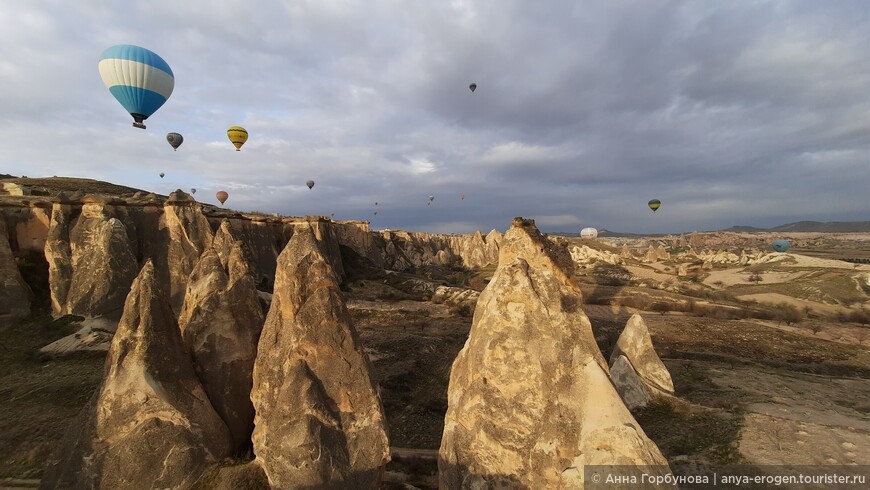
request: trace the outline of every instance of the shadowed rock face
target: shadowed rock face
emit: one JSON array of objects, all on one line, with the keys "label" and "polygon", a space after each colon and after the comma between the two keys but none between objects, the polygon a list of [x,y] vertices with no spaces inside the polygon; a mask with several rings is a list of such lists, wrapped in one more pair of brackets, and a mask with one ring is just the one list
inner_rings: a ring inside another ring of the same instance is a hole
[{"label": "shadowed rock face", "polygon": [[168,232],[168,242],[166,256],[170,293],[170,302],[175,312],[179,312],[184,299],[188,278],[203,251],[212,243],[213,235],[207,219],[202,213],[200,205],[194,201],[186,194],[180,190],[172,193],[164,206],[164,212],[162,218],[162,224]]},{"label": "shadowed rock face", "polygon": [[31,302],[33,297],[32,292],[20,273],[14,259],[9,243],[5,222],[0,218],[0,319],[6,314],[16,318],[26,316],[30,313]]},{"label": "shadowed rock face", "polygon": [[623,355],[619,355],[612,363],[610,370],[610,375],[618,392],[629,409],[633,410],[647,406],[651,400],[650,395],[643,381],[634,369],[628,359]]},{"label": "shadowed rock face", "polygon": [[619,338],[610,359],[613,364],[619,356],[624,356],[647,386],[652,389],[673,395],[674,387],[670,374],[653,347],[652,340],[647,327],[642,317],[638,314],[634,314],[629,320]]},{"label": "shadowed rock face", "polygon": [[453,364],[448,392],[448,407],[439,458],[440,488],[532,488],[582,488],[584,464],[668,464],[653,442],[648,439],[621,400],[609,379],[606,365],[593,337],[590,322],[582,310],[582,297],[574,281],[570,254],[538,233],[533,221],[517,218],[501,242],[499,265],[492,279],[479,298],[469,339]]},{"label": "shadowed rock face", "polygon": [[121,315],[125,299],[138,270],[138,265],[128,235],[128,231],[122,221],[111,216],[111,211],[106,208],[106,203],[96,201],[86,203],[81,210],[81,215],[72,220],[70,206],[54,204],[45,254],[49,265],[50,288],[54,315],[74,314],[89,317],[108,317],[117,320]]},{"label": "shadowed rock face", "polygon": [[41,486],[45,489],[66,488],[130,489],[151,488],[188,488],[209,464],[230,454],[230,437],[227,428],[215,412],[198,380],[182,342],[178,328],[164,292],[155,277],[153,265],[148,261],[133,284],[106,362],[104,381],[49,461]]},{"label": "shadowed rock face", "polygon": [[250,447],[254,421],[254,410],[250,398],[253,368],[258,342],[264,319],[264,314],[240,244],[229,235],[229,223],[225,220],[216,234],[213,245],[202,255],[190,276],[185,299],[179,318],[179,325],[186,345],[193,356],[197,374],[213,406],[227,425],[233,437],[234,452],[239,453]]},{"label": "shadowed rock face", "polygon": [[251,395],[256,411],[253,439],[255,453],[271,484],[276,488],[376,488],[384,465],[390,459],[382,407],[370,374],[370,367],[339,291],[339,282],[310,226],[301,223],[278,260],[274,293],[260,340],[254,370],[254,385]]}]

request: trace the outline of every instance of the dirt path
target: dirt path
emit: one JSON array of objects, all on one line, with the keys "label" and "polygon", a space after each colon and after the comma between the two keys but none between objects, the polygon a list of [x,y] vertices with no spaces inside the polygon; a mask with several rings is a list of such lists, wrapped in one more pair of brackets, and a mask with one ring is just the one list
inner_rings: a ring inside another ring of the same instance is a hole
[{"label": "dirt path", "polygon": [[751,464],[870,464],[870,380],[832,377],[738,366],[731,369],[710,369],[708,373],[715,385],[732,390],[740,397],[747,412],[741,432],[740,451]]}]

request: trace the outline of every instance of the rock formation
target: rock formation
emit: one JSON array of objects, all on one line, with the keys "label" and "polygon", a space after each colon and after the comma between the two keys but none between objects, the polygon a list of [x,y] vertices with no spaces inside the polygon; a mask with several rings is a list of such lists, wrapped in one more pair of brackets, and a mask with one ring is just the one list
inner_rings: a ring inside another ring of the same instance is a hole
[{"label": "rock formation", "polygon": [[620,257],[624,259],[632,259],[634,258],[632,253],[627,244],[623,244],[623,246],[620,253]]},{"label": "rock formation", "polygon": [[498,269],[479,299],[469,339],[453,364],[448,392],[448,407],[439,458],[440,488],[583,488],[583,467],[588,464],[628,464],[667,465],[666,460],[630,414],[609,379],[607,367],[593,337],[590,322],[582,310],[582,295],[573,279],[572,262],[566,250],[551,243],[538,232],[533,221],[517,218],[502,240]]},{"label": "rock formation", "polygon": [[81,215],[73,219],[68,205],[56,203],[53,208],[45,254],[48,263],[53,315],[73,314],[88,317],[106,317],[118,319],[121,315],[125,299],[138,270],[138,265],[128,235],[128,229],[122,221],[111,216],[112,212],[109,208],[118,203],[113,199],[90,197],[81,208]]},{"label": "rock formation", "polygon": [[251,396],[256,412],[253,441],[256,457],[274,488],[376,488],[384,466],[389,459],[389,450],[385,427],[385,419],[376,388],[371,379],[369,362],[351,322],[340,292],[338,277],[328,262],[321,242],[317,241],[310,225],[300,224],[279,258],[272,304],[261,335],[254,370],[254,384]]},{"label": "rock formation", "polygon": [[467,289],[445,286],[436,286],[433,294],[431,298],[431,302],[438,304],[445,304],[451,306],[462,306],[466,305],[473,308],[476,304],[480,294],[476,291],[471,289]]},{"label": "rock formation", "polygon": [[624,356],[629,363],[648,387],[653,390],[673,395],[674,387],[670,374],[653,347],[652,340],[647,327],[642,317],[638,314],[634,314],[627,323],[617,342],[610,359],[612,366],[620,356]]},{"label": "rock formation", "polygon": [[647,406],[651,400],[651,395],[645,384],[626,357],[625,355],[619,355],[612,363],[610,370],[610,376],[618,392],[630,411]]},{"label": "rock formation", "polygon": [[149,260],[139,274],[126,301],[124,311],[106,361],[104,381],[50,459],[40,488],[141,489],[144,485],[151,488],[188,488],[208,465],[228,455],[230,450],[230,437],[227,428],[212,407],[196,376],[168,302]]},{"label": "rock formation", "polygon": [[255,285],[242,251],[242,245],[229,235],[229,223],[225,220],[215,236],[213,245],[203,253],[190,276],[184,303],[179,316],[179,324],[185,344],[193,357],[196,372],[214,408],[227,425],[233,438],[234,451],[238,453],[249,448],[254,420],[254,410],[250,399],[253,367],[264,316]]},{"label": "rock formation", "polygon": [[175,312],[179,312],[184,299],[188,278],[203,251],[212,243],[213,237],[208,221],[201,211],[201,206],[189,195],[180,190],[170,193],[169,198],[164,205],[163,225],[168,232],[168,241],[166,253],[166,268],[168,275],[170,302]]},{"label": "rock formation", "polygon": [[594,265],[599,262],[604,262],[613,265],[622,264],[622,259],[620,256],[605,250],[597,250],[584,245],[578,246],[574,245],[569,247],[571,256],[576,265],[586,268]]},{"label": "rock formation", "polygon": [[27,316],[30,312],[31,302],[33,297],[32,292],[20,273],[12,253],[6,229],[5,221],[0,218],[0,319],[7,318],[17,318]]}]

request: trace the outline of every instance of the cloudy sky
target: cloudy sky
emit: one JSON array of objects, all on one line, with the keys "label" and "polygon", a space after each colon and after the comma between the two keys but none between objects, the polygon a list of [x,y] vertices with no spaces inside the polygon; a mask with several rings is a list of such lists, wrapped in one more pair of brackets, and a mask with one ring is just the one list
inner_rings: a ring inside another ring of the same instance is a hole
[{"label": "cloudy sky", "polygon": [[[446,232],[505,229],[513,216],[534,217],[543,231],[575,231],[584,226],[636,232],[679,232],[741,225],[770,226],[801,220],[868,220],[870,213],[870,8],[865,1],[601,1],[453,0],[436,1],[360,0],[261,1],[0,1],[0,174],[96,178],[162,193],[197,187],[197,197],[209,203],[218,189],[229,191],[231,208],[297,215],[335,213],[336,219],[370,219],[373,227]],[[135,44],[156,51],[172,66],[177,84],[170,100],[139,129],[103,85],[96,67],[103,49],[116,44]],[[247,128],[251,137],[240,153],[227,141],[226,128],[238,124]],[[182,133],[186,141],[175,153],[164,139],[170,130]],[[646,206],[652,197],[663,201],[655,215]]]}]

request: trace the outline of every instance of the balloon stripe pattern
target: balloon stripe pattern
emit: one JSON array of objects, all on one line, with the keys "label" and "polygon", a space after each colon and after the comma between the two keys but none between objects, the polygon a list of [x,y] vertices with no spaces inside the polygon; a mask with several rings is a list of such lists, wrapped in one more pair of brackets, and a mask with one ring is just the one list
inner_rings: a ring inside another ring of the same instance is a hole
[{"label": "balloon stripe pattern", "polygon": [[118,45],[109,48],[103,52],[99,64],[99,72],[105,85],[124,108],[135,117],[140,115],[143,120],[150,116],[163,105],[172,93],[174,88],[174,75],[168,64],[156,53],[141,47],[129,45]]}]

